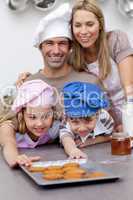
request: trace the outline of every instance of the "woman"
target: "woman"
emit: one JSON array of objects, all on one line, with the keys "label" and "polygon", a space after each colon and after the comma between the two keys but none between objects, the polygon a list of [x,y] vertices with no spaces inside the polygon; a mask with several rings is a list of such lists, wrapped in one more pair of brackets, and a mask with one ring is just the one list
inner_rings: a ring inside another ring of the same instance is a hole
[{"label": "woman", "polygon": [[110,110],[112,114],[115,119],[117,127],[118,128],[121,123],[121,107],[126,98],[132,97],[133,93],[133,49],[130,45],[126,34],[120,31],[105,32],[105,25],[103,13],[94,0],[79,0],[74,6],[72,10],[71,21],[71,25],[73,40],[73,50],[71,60],[72,63],[75,68],[80,71],[83,70],[93,73],[99,76],[105,87],[112,103],[111,110]]}]

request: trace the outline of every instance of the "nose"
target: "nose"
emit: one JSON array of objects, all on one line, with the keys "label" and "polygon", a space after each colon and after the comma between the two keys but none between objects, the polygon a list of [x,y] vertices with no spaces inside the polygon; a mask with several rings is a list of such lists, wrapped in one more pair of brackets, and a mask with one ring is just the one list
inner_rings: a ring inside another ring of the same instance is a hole
[{"label": "nose", "polygon": [[82,132],[87,131],[87,129],[85,125],[81,125],[80,123],[79,130],[80,131]]},{"label": "nose", "polygon": [[36,126],[38,127],[42,127],[44,124],[44,120],[40,119],[39,118],[36,122]]},{"label": "nose", "polygon": [[59,54],[60,53],[60,49],[58,44],[55,44],[53,48],[54,55],[55,54]]},{"label": "nose", "polygon": [[80,32],[80,33],[85,35],[86,33],[87,35],[87,29],[85,25],[82,25]]}]

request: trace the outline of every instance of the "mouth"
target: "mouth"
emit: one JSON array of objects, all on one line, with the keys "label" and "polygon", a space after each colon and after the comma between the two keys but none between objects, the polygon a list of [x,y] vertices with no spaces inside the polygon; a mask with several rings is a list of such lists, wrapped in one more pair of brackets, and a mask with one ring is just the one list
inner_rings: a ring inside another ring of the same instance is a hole
[{"label": "mouth", "polygon": [[90,42],[89,41],[89,39],[87,38],[80,38],[81,42],[86,43]]},{"label": "mouth", "polygon": [[49,57],[49,60],[52,62],[60,62],[62,58],[62,56],[55,57],[51,56],[53,57]]},{"label": "mouth", "polygon": [[86,132],[87,131],[83,132],[79,132],[79,135],[82,137],[86,137],[84,136],[88,135],[88,131]]},{"label": "mouth", "polygon": [[35,129],[35,132],[38,134],[42,134],[43,133],[45,129],[43,128],[39,128]]}]

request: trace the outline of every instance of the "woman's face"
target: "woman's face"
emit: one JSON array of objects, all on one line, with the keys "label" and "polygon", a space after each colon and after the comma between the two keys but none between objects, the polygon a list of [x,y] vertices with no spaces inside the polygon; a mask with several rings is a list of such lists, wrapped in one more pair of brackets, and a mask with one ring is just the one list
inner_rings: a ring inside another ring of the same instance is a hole
[{"label": "woman's face", "polygon": [[26,125],[27,129],[33,134],[38,137],[39,137],[43,134],[48,131],[48,130],[51,126],[53,121],[53,110],[51,108],[37,107],[27,107],[24,112],[24,118]]},{"label": "woman's face", "polygon": [[91,12],[84,10],[77,10],[74,15],[73,18],[73,22],[72,26],[73,30],[73,35],[74,33],[75,38],[83,48],[94,48],[95,46],[96,40],[97,40],[99,36],[99,32],[100,26],[98,21],[95,15]]}]

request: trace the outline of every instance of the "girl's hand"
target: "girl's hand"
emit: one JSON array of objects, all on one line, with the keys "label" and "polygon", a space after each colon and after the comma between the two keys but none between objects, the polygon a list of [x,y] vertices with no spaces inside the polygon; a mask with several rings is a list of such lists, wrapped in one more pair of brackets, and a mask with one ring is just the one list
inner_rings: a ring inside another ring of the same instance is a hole
[{"label": "girl's hand", "polygon": [[69,156],[71,160],[72,159],[76,159],[83,158],[87,159],[87,154],[86,154],[79,149],[78,148],[74,148],[71,152]]},{"label": "girl's hand", "polygon": [[24,73],[20,73],[18,78],[15,84],[16,84],[17,88],[19,88],[31,74],[32,73],[26,72],[22,72]]},{"label": "girl's hand", "polygon": [[38,156],[28,157],[27,155],[23,154],[22,155],[18,155],[16,160],[16,164],[23,165],[27,167],[27,166],[31,166],[32,164],[32,162],[40,160],[40,157]]}]

